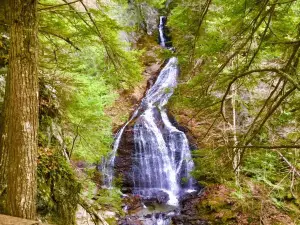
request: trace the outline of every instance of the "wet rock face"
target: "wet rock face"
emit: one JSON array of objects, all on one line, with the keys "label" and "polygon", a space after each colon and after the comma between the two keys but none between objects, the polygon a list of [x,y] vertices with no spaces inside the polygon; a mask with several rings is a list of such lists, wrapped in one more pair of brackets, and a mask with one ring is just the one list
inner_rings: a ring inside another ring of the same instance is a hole
[{"label": "wet rock face", "polygon": [[153,190],[150,192],[152,193],[147,195],[147,193],[142,193],[141,192],[143,201],[145,204],[152,203],[157,202],[155,203],[162,204],[167,203],[169,199],[169,195],[165,192],[161,190]]},{"label": "wet rock face", "polygon": [[129,0],[128,2],[130,7],[129,8],[129,12],[133,13],[132,14],[132,19],[130,25],[138,24],[141,27],[146,31],[148,35],[154,35],[152,34],[156,31],[158,24],[158,23],[157,19],[159,15],[158,10],[154,8],[145,2],[139,3],[137,1],[133,0]]},{"label": "wet rock face", "polygon": [[115,168],[114,168],[116,176],[117,177],[119,178],[122,184],[123,190],[125,190],[125,192],[129,192],[133,186],[132,171],[132,154],[134,150],[134,143],[133,126],[129,125],[128,125],[123,134],[119,147],[116,159],[115,160]]},{"label": "wet rock face", "polygon": [[159,15],[157,10],[151,7],[146,3],[141,3],[141,10],[145,21],[144,21],[146,26],[146,30],[148,35],[152,35],[153,33],[157,28],[158,22],[156,18],[159,16],[157,15]]},{"label": "wet rock face", "polygon": [[198,149],[196,138],[194,137],[192,133],[187,127],[183,126],[178,123],[173,115],[169,113],[168,115],[173,126],[174,126],[179,130],[185,133],[187,137],[188,141],[189,139],[189,144],[191,151],[196,150]]}]

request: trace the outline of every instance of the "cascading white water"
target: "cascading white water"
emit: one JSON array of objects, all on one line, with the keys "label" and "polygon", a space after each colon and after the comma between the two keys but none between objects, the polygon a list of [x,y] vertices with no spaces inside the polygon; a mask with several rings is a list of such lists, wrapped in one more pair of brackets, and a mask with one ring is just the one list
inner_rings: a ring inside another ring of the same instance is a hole
[{"label": "cascading white water", "polygon": [[163,120],[161,118],[161,111],[170,98],[177,83],[176,81],[178,74],[177,58],[172,57],[159,75],[156,82],[148,91],[145,98],[143,99],[142,104],[145,110],[136,121],[134,128],[134,132],[135,152],[133,158],[133,172],[134,188],[135,192],[144,196],[147,195],[151,196],[157,194],[157,191],[162,191],[168,193],[169,197],[169,204],[177,204],[178,202],[176,197],[178,194],[180,189],[177,177],[175,161],[175,157],[171,157],[169,148],[162,131]]},{"label": "cascading white water", "polygon": [[[114,163],[117,151],[124,131],[128,124],[135,119],[134,130],[133,128],[134,138],[134,144],[135,148],[132,155],[132,168],[133,192],[140,195],[145,198],[155,198],[162,194],[168,196],[168,204],[173,205],[177,205],[180,192],[183,187],[189,191],[193,188],[192,179],[190,173],[194,165],[191,156],[188,140],[185,134],[172,125],[166,111],[165,106],[172,95],[177,85],[177,78],[179,74],[178,61],[176,57],[171,57],[161,71],[154,85],[147,91],[145,96],[140,105],[126,124],[121,128],[116,137],[111,156],[104,171],[106,184],[111,187],[113,176]],[[167,40],[164,33],[166,17],[160,17],[159,33],[160,37],[160,46],[166,47]]]},{"label": "cascading white water", "polygon": [[160,16],[159,30],[160,44],[162,47],[166,47],[166,39],[164,35],[164,29],[166,17],[164,16]]},{"label": "cascading white water", "polygon": [[193,167],[188,141],[184,133],[173,126],[168,117],[165,107],[177,84],[177,77],[179,73],[177,58],[172,57],[160,73],[154,85],[148,91],[145,98],[143,99],[142,104],[145,110],[139,117],[136,122],[134,128],[134,132],[135,152],[133,158],[133,170],[134,192],[147,197],[155,196],[161,192],[166,192],[169,196],[168,204],[177,205],[181,180],[184,176],[190,184],[189,173]]}]

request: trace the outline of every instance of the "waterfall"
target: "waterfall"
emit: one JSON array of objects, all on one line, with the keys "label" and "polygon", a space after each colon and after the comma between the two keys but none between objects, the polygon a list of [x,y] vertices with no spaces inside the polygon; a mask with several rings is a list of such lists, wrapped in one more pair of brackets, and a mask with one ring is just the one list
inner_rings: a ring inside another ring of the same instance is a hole
[{"label": "waterfall", "polygon": [[[109,187],[111,187],[113,176],[114,163],[117,151],[123,134],[126,127],[135,119],[133,132],[134,138],[134,149],[132,155],[132,167],[133,193],[138,194],[147,199],[166,197],[168,205],[177,205],[180,194],[183,189],[189,193],[193,188],[193,180],[190,175],[194,166],[191,155],[188,140],[184,132],[177,129],[170,121],[165,106],[172,95],[177,85],[177,80],[179,73],[178,61],[176,57],[172,57],[168,61],[158,76],[156,82],[147,92],[140,105],[133,114],[129,121],[122,127],[116,136],[111,156],[103,172],[105,175],[105,181]],[[165,34],[166,17],[162,16],[160,18],[159,30],[160,44],[163,48],[167,48],[167,40]]]},{"label": "waterfall", "polygon": [[164,16],[160,16],[159,31],[160,44],[162,47],[166,47],[166,39],[164,30],[166,21],[166,17]]}]

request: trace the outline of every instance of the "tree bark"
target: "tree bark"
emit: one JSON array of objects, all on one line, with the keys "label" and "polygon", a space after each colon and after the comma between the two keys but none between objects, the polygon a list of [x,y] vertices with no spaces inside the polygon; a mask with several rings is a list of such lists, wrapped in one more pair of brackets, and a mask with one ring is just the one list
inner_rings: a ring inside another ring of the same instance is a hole
[{"label": "tree bark", "polygon": [[37,47],[37,0],[9,0],[9,18],[10,40],[9,61],[8,74],[6,80],[6,90],[4,104],[4,117],[1,140],[1,158],[0,163],[2,185],[7,183],[7,195],[5,207],[9,215],[31,219],[36,219],[36,202],[37,176],[36,172],[37,164],[36,160],[37,156],[38,107],[38,87],[37,64],[37,56],[38,52]]}]

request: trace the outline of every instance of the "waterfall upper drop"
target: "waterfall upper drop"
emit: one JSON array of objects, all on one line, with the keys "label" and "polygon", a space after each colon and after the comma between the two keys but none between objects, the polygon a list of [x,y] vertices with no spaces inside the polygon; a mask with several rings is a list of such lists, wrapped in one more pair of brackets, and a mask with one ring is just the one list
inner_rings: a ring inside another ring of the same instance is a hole
[{"label": "waterfall upper drop", "polygon": [[[133,145],[131,151],[131,167],[127,179],[132,179],[132,192],[140,195],[146,199],[154,199],[160,196],[165,196],[169,205],[177,205],[179,197],[183,190],[189,191],[193,189],[193,180],[190,175],[190,173],[194,166],[192,159],[188,140],[184,132],[180,131],[171,123],[165,106],[172,95],[177,85],[177,79],[179,74],[178,61],[176,57],[172,57],[168,61],[158,76],[156,82],[147,92],[140,105],[133,114],[129,121],[122,127],[116,136],[112,154],[103,173],[105,174],[105,181],[108,186],[111,186],[115,165],[116,155],[120,146],[121,140],[125,133],[126,127],[133,122]],[[160,17],[159,33],[160,35],[160,43],[162,47],[167,47],[168,42],[165,36],[165,31],[166,17]]]},{"label": "waterfall upper drop", "polygon": [[166,17],[162,16],[160,17],[159,30],[159,36],[160,44],[162,47],[166,47],[166,39],[164,30],[165,28]]}]

